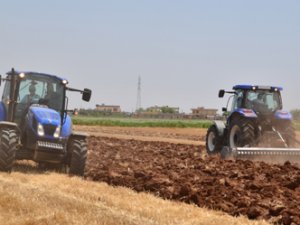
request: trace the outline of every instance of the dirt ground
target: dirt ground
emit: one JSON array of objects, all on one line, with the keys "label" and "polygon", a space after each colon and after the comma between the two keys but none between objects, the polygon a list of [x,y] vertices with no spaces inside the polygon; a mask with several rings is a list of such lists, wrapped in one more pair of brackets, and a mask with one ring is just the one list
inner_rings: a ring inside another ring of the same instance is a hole
[{"label": "dirt ground", "polygon": [[[290,224],[300,224],[300,171],[299,167],[288,162],[280,165],[248,161],[222,161],[218,156],[210,157],[206,155],[203,143],[206,131],[201,129],[186,129],[146,128],[126,128],[78,127],[75,129],[84,130],[92,134],[89,140],[89,152],[85,177],[90,180],[107,182],[108,184],[128,187],[140,192],[150,192],[163,198],[190,203],[203,207],[221,210],[231,215],[245,215],[251,219],[265,219],[271,223]],[[124,134],[123,138],[117,137]]]},{"label": "dirt ground", "polygon": [[204,145],[205,143],[206,129],[196,128],[160,128],[138,127],[112,127],[90,126],[83,126],[74,126],[75,130],[84,131],[91,135],[105,137],[113,137],[121,139],[132,139],[146,141],[159,141],[173,143],[191,144],[198,145]]}]

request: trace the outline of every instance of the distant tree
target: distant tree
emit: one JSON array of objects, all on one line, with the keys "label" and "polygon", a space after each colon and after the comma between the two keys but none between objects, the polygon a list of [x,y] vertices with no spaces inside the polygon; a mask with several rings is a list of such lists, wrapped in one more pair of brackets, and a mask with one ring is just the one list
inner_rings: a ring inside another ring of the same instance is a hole
[{"label": "distant tree", "polygon": [[294,120],[299,121],[300,121],[300,109],[293,109],[295,110],[291,110],[291,114],[292,114]]},{"label": "distant tree", "polygon": [[145,109],[141,108],[138,109],[134,112],[138,113],[142,113],[146,111]]},{"label": "distant tree", "polygon": [[161,106],[161,112],[164,113],[170,113],[171,114],[175,113],[175,109],[167,106],[163,106],[162,108]]}]

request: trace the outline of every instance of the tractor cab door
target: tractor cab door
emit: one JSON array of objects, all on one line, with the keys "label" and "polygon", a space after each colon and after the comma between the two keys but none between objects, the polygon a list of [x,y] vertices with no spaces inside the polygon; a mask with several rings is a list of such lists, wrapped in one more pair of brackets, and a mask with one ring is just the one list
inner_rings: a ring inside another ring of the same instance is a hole
[{"label": "tractor cab door", "polygon": [[237,89],[236,94],[235,93],[232,101],[232,103],[231,112],[235,111],[236,109],[243,108],[243,102],[244,92],[242,90],[238,90]]},{"label": "tractor cab door", "polygon": [[8,114],[10,102],[10,97],[11,83],[9,79],[10,79],[8,75],[8,79],[6,80],[3,92],[1,104],[0,109],[0,119],[1,121],[5,121],[8,120],[7,116]]},{"label": "tractor cab door", "polygon": [[242,90],[236,90],[234,94],[230,96],[227,102],[226,112],[228,112],[225,114],[229,115],[233,112],[239,108],[243,108],[244,102],[244,91]]}]

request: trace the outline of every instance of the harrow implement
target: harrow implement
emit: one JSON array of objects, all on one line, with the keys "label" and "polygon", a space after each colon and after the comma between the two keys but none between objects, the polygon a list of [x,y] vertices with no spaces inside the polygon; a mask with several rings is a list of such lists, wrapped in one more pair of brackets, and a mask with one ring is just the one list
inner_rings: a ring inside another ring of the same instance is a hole
[{"label": "harrow implement", "polygon": [[279,162],[283,162],[288,161],[296,163],[300,163],[300,148],[275,148],[253,147],[241,147],[231,148],[227,146],[224,146],[221,151],[221,157],[224,159],[235,159],[261,161]]}]

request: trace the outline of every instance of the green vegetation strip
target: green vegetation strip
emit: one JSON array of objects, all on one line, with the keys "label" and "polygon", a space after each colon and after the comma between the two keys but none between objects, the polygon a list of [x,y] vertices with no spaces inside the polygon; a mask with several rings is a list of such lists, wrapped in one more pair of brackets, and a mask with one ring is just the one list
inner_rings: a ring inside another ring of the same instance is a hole
[{"label": "green vegetation strip", "polygon": [[124,118],[112,118],[90,117],[84,117],[81,116],[77,117],[73,117],[73,123],[76,125],[90,125],[109,126],[132,127],[168,127],[173,128],[171,127],[186,128],[208,128],[212,123],[212,121],[206,120],[179,120],[173,119],[175,120],[168,119],[170,120],[158,119],[146,119]]},{"label": "green vegetation strip", "polygon": [[[181,128],[207,128],[214,122],[209,120],[187,120],[181,119],[183,120],[175,119],[148,119],[126,118],[103,117],[78,116],[77,116],[72,118],[73,122],[76,125],[105,126],[109,126],[132,127],[168,127],[170,128],[174,127]],[[300,131],[300,122],[294,122],[296,130]]]}]

